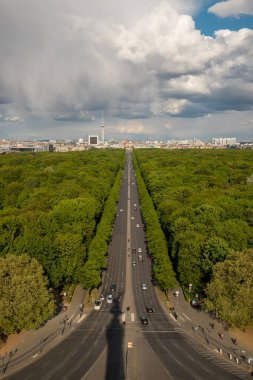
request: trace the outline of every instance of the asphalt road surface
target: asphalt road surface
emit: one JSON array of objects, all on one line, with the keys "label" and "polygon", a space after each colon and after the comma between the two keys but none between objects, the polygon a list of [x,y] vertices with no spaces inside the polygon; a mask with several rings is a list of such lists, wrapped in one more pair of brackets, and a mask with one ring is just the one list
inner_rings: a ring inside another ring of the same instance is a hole
[{"label": "asphalt road surface", "polygon": [[[162,307],[157,298],[151,279],[152,262],[146,249],[145,234],[138,197],[135,175],[132,165],[130,152],[127,152],[127,161],[122,178],[122,183],[111,243],[108,252],[108,268],[104,275],[101,292],[109,293],[111,283],[116,283],[116,288],[113,293],[113,304],[108,304],[105,299],[100,310],[92,310],[80,323],[72,324],[72,332],[62,337],[59,344],[20,370],[3,377],[15,380],[149,380],[155,379],[160,380],[233,380],[245,378],[245,372],[207,350],[186,335],[180,326]],[[146,316],[149,324],[143,325],[140,320],[140,316]],[[138,261],[138,248],[142,251],[143,261]],[[147,313],[146,306],[153,308],[154,313]],[[148,289],[143,289],[144,283]]]}]

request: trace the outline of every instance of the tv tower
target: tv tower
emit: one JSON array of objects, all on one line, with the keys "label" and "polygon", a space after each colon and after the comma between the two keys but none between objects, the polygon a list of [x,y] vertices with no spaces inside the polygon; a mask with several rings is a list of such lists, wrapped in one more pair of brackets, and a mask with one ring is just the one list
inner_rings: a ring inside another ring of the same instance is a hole
[{"label": "tv tower", "polygon": [[103,112],[102,111],[102,116],[101,131],[101,135],[102,139],[101,137],[102,144],[104,144],[104,122],[103,118],[104,120],[103,116]]}]

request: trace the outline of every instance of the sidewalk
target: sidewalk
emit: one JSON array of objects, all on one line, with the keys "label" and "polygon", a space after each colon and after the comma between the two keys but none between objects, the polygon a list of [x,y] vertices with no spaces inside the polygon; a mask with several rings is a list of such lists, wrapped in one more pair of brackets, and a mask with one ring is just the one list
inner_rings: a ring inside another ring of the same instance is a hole
[{"label": "sidewalk", "polygon": [[63,312],[61,312],[50,320],[43,326],[35,330],[24,331],[19,334],[14,334],[9,337],[6,344],[0,349],[0,366],[2,366],[2,371],[3,373],[7,362],[8,368],[11,367],[25,364],[27,360],[34,358],[46,351],[59,341],[63,335],[69,332],[72,322],[80,318],[80,306],[84,304],[83,316],[85,313],[85,302],[87,295],[87,291],[83,290],[80,286],[77,286],[70,304],[63,303],[68,308]]},{"label": "sidewalk", "polygon": [[186,302],[184,297],[180,288],[169,295],[169,302],[174,308],[172,315],[182,327],[189,334],[209,349],[228,360],[233,362],[248,370],[248,369],[253,370],[253,339],[245,333],[239,334],[234,333],[232,330],[225,328],[223,324],[216,319],[211,317],[207,312],[195,309],[190,304]]}]

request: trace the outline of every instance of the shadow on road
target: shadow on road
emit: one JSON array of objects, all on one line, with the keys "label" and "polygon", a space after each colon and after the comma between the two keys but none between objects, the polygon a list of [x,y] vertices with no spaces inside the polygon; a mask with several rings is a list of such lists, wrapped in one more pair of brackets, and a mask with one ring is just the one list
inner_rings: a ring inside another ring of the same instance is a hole
[{"label": "shadow on road", "polygon": [[111,311],[113,318],[107,328],[106,334],[108,351],[107,356],[106,371],[105,380],[126,380],[125,367],[125,360],[126,354],[124,346],[124,328],[121,321],[121,314],[119,298],[116,298]]}]

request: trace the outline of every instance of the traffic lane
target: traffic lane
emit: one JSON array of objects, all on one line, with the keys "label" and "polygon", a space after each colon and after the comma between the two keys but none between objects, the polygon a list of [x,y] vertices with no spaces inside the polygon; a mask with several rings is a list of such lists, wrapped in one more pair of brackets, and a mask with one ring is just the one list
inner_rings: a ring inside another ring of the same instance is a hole
[{"label": "traffic lane", "polygon": [[147,341],[144,337],[142,332],[136,329],[135,340],[135,344],[134,351],[136,367],[136,379],[151,380],[157,379],[162,380],[175,380],[170,375],[167,369],[163,366],[158,357],[154,354]]},{"label": "traffic lane", "polygon": [[[58,338],[59,343],[48,352],[36,358],[32,359],[33,363],[14,373],[6,377],[8,379],[21,380],[38,378],[42,380],[63,378],[68,379],[80,379],[85,374],[100,355],[108,343],[107,333],[111,328],[112,322],[115,318],[113,311],[105,313],[93,311],[85,321],[80,323],[69,335],[61,337]],[[120,320],[117,312],[118,327],[120,328]]]},{"label": "traffic lane", "polygon": [[192,348],[184,337],[182,333],[173,331],[165,333],[164,331],[160,333],[156,332],[150,333],[146,332],[145,337],[149,343],[154,354],[158,356],[160,360],[168,370],[172,377],[178,380],[214,380],[238,380],[237,376],[228,372],[211,361],[209,361]]}]

